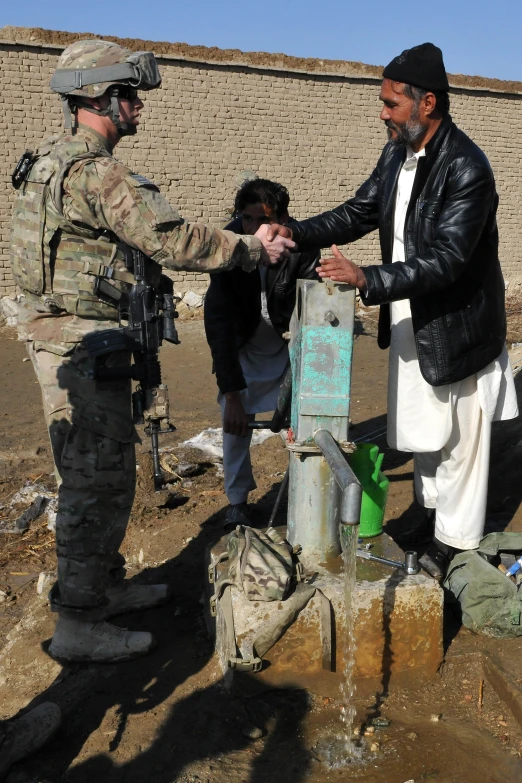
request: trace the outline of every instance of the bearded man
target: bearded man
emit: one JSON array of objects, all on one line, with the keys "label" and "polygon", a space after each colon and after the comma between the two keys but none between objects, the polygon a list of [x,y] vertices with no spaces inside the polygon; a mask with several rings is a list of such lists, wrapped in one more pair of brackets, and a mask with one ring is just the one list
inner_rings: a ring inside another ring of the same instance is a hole
[{"label": "bearded man", "polygon": [[[484,532],[492,421],[518,416],[512,373],[505,345],[506,326],[503,279],[499,261],[496,216],[498,201],[493,173],[485,154],[453,123],[449,113],[449,86],[441,50],[429,42],[404,51],[384,69],[380,96],[383,106],[380,116],[388,130],[389,139],[371,176],[348,201],[337,208],[289,227],[271,227],[270,235],[292,237],[301,251],[312,246],[333,246],[334,257],[323,261],[319,276],[357,286],[366,305],[380,305],[379,346],[390,349],[388,397],[388,442],[391,447],[414,454],[414,481],[417,498],[427,511],[422,525],[403,538],[418,541],[427,535],[433,540],[420,562],[431,575],[441,581],[452,556],[459,550],[476,549]],[[383,266],[359,267],[339,252],[336,245],[352,242],[378,228]]]}]

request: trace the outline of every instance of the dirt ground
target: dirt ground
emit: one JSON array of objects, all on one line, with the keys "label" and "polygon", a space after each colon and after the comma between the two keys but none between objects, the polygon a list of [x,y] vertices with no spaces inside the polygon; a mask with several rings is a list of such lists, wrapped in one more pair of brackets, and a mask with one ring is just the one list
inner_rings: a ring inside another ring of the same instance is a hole
[{"label": "dirt ground", "polygon": [[[333,738],[339,734],[339,700],[320,698],[294,688],[260,691],[249,674],[233,692],[226,691],[204,624],[201,600],[204,550],[221,537],[226,503],[219,466],[194,449],[184,457],[199,464],[199,472],[159,494],[152,492],[146,441],[139,448],[139,488],[124,548],[129,577],[145,582],[170,581],[176,595],[171,605],[115,620],[122,626],[154,632],[159,646],[145,659],[112,666],[60,666],[45,653],[55,623],[46,604],[46,588],[40,597],[36,590],[40,572],[54,572],[53,536],[43,515],[34,521],[24,535],[1,532],[29,505],[27,500],[11,507],[12,498],[24,486],[37,484],[40,492],[55,492],[50,451],[41,413],[39,388],[14,330],[0,331],[0,359],[3,370],[0,405],[3,421],[0,445],[0,685],[0,717],[8,718],[27,706],[51,699],[59,703],[66,718],[58,735],[42,752],[13,768],[8,783],[142,783],[289,783],[358,780],[367,783],[478,783],[522,782],[522,731],[517,716],[517,687],[522,681],[522,644],[516,639],[503,642],[476,637],[460,627],[449,610],[445,625],[446,660],[440,672],[422,689],[356,697],[358,722],[367,726],[373,716],[385,716],[390,726],[376,728],[361,760],[339,770],[330,764]],[[200,320],[180,324],[181,345],[163,348],[162,362],[172,401],[172,419],[178,429],[161,443],[174,446],[219,421],[215,382]],[[359,317],[354,360],[352,396],[353,438],[369,436],[385,426],[387,355],[376,347],[374,313],[368,312]],[[522,423],[517,420],[494,425],[488,520],[488,529],[522,530],[520,459],[522,455]],[[258,488],[252,494],[255,525],[265,525],[286,467],[287,455],[280,439],[274,436],[252,450]],[[412,498],[412,464],[407,455],[386,451],[384,468],[391,481],[387,515],[388,531],[422,513]],[[496,670],[509,674],[505,700],[494,689],[481,685],[485,659]],[[519,340],[518,309],[512,306],[511,340]],[[254,725],[263,735],[256,741],[247,736]],[[284,507],[277,520],[284,524]]]}]

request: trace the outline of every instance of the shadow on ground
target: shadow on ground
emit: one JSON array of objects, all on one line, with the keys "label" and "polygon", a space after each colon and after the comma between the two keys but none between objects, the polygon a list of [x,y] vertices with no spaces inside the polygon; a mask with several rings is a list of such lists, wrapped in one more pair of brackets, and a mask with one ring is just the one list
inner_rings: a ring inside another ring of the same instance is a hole
[{"label": "shadow on ground", "polygon": [[[49,699],[59,703],[65,716],[64,725],[57,737],[42,753],[18,766],[13,780],[43,780],[53,783],[89,783],[96,778],[105,783],[136,783],[151,779],[158,783],[222,782],[234,779],[246,783],[301,783],[309,773],[311,758],[302,738],[303,721],[310,707],[308,695],[302,690],[274,689],[260,694],[255,686],[255,676],[242,675],[241,687],[227,692],[213,656],[213,645],[207,637],[200,600],[203,591],[204,551],[222,536],[224,515],[222,510],[205,520],[198,535],[174,558],[160,566],[144,570],[137,579],[149,583],[168,581],[174,586],[175,603],[159,609],[116,620],[138,630],[151,630],[158,639],[158,648],[147,658],[114,666],[74,666],[64,669],[55,683],[28,707]],[[504,529],[516,516],[522,497],[522,486],[517,474],[521,455],[522,423],[496,423],[493,429],[488,522],[490,529]],[[254,507],[254,525],[263,526],[268,518],[278,489],[277,483]],[[352,434],[362,439],[386,425],[384,415],[359,423]],[[378,444],[387,451],[386,466],[389,472],[405,464],[411,455],[389,451],[382,438]],[[368,717],[378,716],[387,692],[387,666],[383,666],[382,686]],[[405,513],[387,525],[399,527],[423,510],[413,501]],[[446,645],[450,644],[460,624],[447,612]],[[254,726],[261,729],[265,737],[256,742],[244,735]],[[286,505],[283,501],[275,523],[284,523]],[[516,382],[519,398],[522,393],[522,376]],[[410,480],[410,475],[402,473],[400,480]],[[21,771],[26,777],[16,778]]]},{"label": "shadow on ground", "polygon": [[[141,782],[152,779],[156,782],[239,780],[251,783],[273,782],[298,783],[304,779],[308,768],[309,756],[300,737],[302,721],[308,709],[308,695],[302,690],[280,689],[260,692],[253,675],[243,674],[231,692],[225,688],[216,662],[211,662],[214,648],[204,625],[202,602],[205,550],[223,535],[224,512],[220,511],[204,521],[198,536],[190,540],[178,556],[158,567],[145,569],[136,579],[144,583],[170,582],[174,587],[175,602],[160,608],[115,619],[117,625],[129,625],[132,629],[153,631],[159,646],[146,658],[110,666],[80,665],[65,667],[55,682],[26,708],[49,699],[59,704],[64,715],[63,725],[55,740],[40,753],[17,766],[19,770],[50,782],[91,783],[95,779],[108,783]],[[264,525],[280,485],[276,484],[254,507],[254,524]],[[253,727],[261,729],[264,738],[254,742],[247,735]],[[233,759],[238,776],[227,778],[226,769]],[[194,764],[198,774],[183,773]],[[284,521],[284,502],[277,517]],[[198,678],[210,662],[211,669]],[[243,753],[250,746],[251,754]]]}]

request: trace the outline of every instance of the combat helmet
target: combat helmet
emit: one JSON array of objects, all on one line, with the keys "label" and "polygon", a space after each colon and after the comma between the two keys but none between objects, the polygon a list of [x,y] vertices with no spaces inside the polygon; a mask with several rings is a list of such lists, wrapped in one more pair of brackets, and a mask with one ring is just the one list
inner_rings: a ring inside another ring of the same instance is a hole
[{"label": "combat helmet", "polygon": [[[72,125],[71,113],[75,114],[78,106],[101,116],[109,116],[121,135],[130,135],[136,132],[136,127],[121,120],[118,98],[124,90],[151,90],[160,86],[161,78],[155,57],[152,52],[134,52],[115,43],[98,39],[79,40],[65,48],[58,61],[57,67],[51,79],[51,89],[61,95],[66,129],[70,129]],[[102,110],[93,107],[87,98],[97,98],[107,93],[110,99],[108,107]]]}]

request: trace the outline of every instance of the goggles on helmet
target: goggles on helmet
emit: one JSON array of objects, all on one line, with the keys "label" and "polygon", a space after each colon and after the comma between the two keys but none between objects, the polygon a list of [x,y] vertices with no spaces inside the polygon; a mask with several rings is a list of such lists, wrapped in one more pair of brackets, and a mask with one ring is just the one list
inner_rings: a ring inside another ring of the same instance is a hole
[{"label": "goggles on helmet", "polygon": [[121,82],[136,89],[149,90],[159,87],[161,83],[161,77],[154,54],[150,52],[137,52],[131,54],[125,62],[97,68],[73,69],[57,69],[51,79],[51,89],[55,92],[65,95],[81,89],[88,85],[108,83],[112,84]]},{"label": "goggles on helmet", "polygon": [[[154,54],[150,52],[130,53],[123,62],[97,67],[73,68],[57,68],[51,79],[51,89],[61,95],[66,129],[72,128],[72,115],[80,107],[101,116],[109,116],[121,135],[133,135],[136,131],[136,126],[123,121],[119,111],[118,99],[122,98],[133,102],[137,98],[138,90],[153,90],[161,85],[161,77]],[[109,98],[109,106],[105,109],[95,108],[87,98],[100,96],[105,93]],[[94,85],[95,95],[85,89]]]}]

